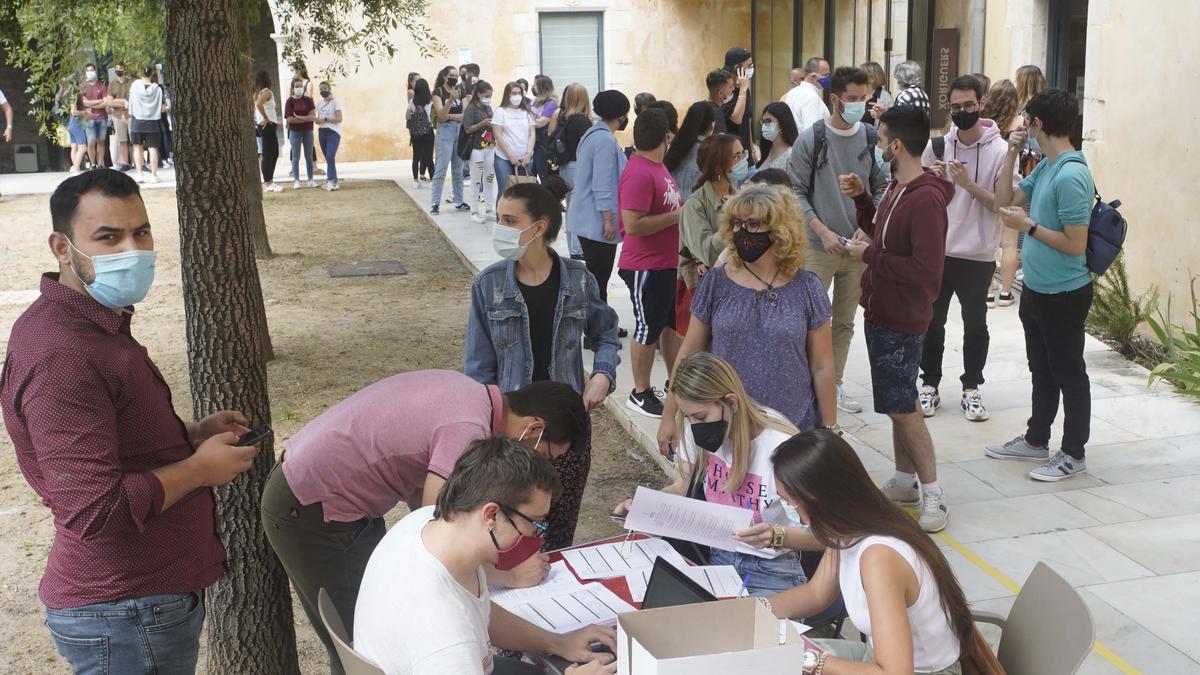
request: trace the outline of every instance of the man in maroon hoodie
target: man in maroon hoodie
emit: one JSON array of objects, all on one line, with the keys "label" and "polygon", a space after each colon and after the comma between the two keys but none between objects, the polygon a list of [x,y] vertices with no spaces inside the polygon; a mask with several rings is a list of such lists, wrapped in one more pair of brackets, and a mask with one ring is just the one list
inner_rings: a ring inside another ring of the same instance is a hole
[{"label": "man in maroon hoodie", "polygon": [[862,275],[860,304],[864,309],[864,328],[871,365],[875,411],[892,419],[897,475],[882,488],[886,496],[901,503],[920,504],[920,524],[926,531],[936,532],[946,528],[948,514],[937,478],[934,448],[919,407],[916,383],[924,338],[941,284],[947,228],[947,206],[954,194],[953,185],[922,169],[921,157],[929,138],[929,122],[925,111],[913,106],[896,106],[881,116],[877,140],[885,161],[892,162],[894,179],[876,209],[870,194],[865,192],[860,178],[854,174],[838,177],[844,193],[855,200],[859,230],[845,250],[867,265]]}]

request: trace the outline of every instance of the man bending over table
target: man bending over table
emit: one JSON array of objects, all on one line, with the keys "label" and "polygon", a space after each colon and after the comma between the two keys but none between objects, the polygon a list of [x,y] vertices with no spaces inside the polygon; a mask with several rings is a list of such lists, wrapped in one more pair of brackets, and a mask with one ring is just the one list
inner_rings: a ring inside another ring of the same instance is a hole
[{"label": "man bending over table", "polygon": [[560,636],[544,630],[490,602],[484,564],[490,564],[501,570],[510,570],[539,551],[546,531],[544,520],[562,487],[548,458],[510,439],[495,437],[475,441],[457,463],[435,504],[414,511],[394,526],[375,549],[366,568],[355,614],[354,649],[392,675],[497,674],[538,673],[532,667],[491,654],[490,647],[551,653],[586,665],[569,667],[569,675],[594,675],[616,672],[610,655],[592,651],[589,646],[599,642],[615,652],[614,630],[592,625]]},{"label": "man bending over table", "polygon": [[[581,398],[570,385],[541,381],[503,395],[494,385],[483,385],[456,371],[428,370],[398,374],[368,386],[324,412],[284,443],[285,452],[264,486],[261,509],[266,536],[284,568],[315,631],[327,649],[333,675],[343,672],[332,641],[320,621],[317,605],[318,589],[325,588],[351,633],[362,572],[385,531],[383,516],[403,501],[413,510],[433,504],[460,456],[474,440],[499,435],[525,444],[551,460],[571,450],[585,434],[587,421]],[[517,587],[537,585],[550,568],[544,556],[531,556],[525,564],[509,571],[487,570],[494,585]]]}]

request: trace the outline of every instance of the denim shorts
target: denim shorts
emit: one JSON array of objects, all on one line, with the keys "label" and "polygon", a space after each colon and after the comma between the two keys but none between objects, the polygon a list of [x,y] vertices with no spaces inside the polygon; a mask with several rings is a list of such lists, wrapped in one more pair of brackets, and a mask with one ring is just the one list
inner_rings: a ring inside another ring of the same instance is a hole
[{"label": "denim shorts", "polygon": [[83,119],[82,124],[88,142],[99,140],[104,140],[107,135],[107,119]]},{"label": "denim shorts", "polygon": [[808,582],[802,566],[799,551],[789,551],[773,559],[760,557],[743,553],[712,549],[709,560],[709,565],[733,565],[737,570],[739,576],[748,580],[746,584],[747,590],[751,596],[771,596]]},{"label": "denim shorts", "polygon": [[864,321],[864,330],[871,367],[872,385],[875,412],[882,414],[901,414],[912,413],[917,410],[918,391],[916,384],[925,336],[900,333],[869,321]]},{"label": "denim shorts", "polygon": [[70,143],[74,145],[87,145],[87,137],[80,120],[77,116],[71,116],[68,125],[68,134],[70,139]]},{"label": "denim shorts", "polygon": [[68,660],[77,675],[92,675],[156,673],[160,675],[193,674],[197,665],[199,639],[205,616],[203,590],[194,592],[157,595],[63,609],[46,608],[46,625],[60,654]]}]

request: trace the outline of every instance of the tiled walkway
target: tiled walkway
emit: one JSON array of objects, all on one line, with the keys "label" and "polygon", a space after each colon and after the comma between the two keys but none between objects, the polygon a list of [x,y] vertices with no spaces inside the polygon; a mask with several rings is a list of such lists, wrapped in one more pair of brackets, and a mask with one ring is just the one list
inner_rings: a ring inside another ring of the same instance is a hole
[{"label": "tiled walkway", "polygon": [[[1200,606],[1200,407],[1160,385],[1146,388],[1147,372],[1089,337],[1087,353],[1093,398],[1092,440],[1088,450],[1089,475],[1060,483],[1036,483],[1025,476],[1031,465],[984,459],[983,445],[1006,440],[1021,432],[1029,409],[1029,379],[1016,306],[990,312],[991,350],[983,390],[992,419],[982,423],[967,422],[957,411],[954,381],[961,368],[961,325],[953,320],[947,328],[945,409],[927,422],[938,454],[939,476],[951,509],[949,529],[937,536],[973,604],[980,608],[1007,613],[1017,590],[1038,560],[1045,561],[1081,590],[1096,623],[1097,643],[1081,673],[1127,673],[1200,674],[1200,644],[1193,634],[1200,626],[1193,609]],[[868,412],[839,416],[866,466],[879,479],[891,476],[891,429],[886,417]],[[444,206],[435,223],[473,266],[480,269],[498,258],[491,249],[491,230]],[[414,189],[407,161],[351,164],[338,167],[343,179],[368,178],[393,179],[427,211],[429,188]],[[651,453],[657,421],[630,414],[624,405],[631,381],[627,348],[609,406]],[[846,388],[870,410],[868,362],[860,332],[855,338],[846,372]],[[61,176],[0,176],[0,190],[6,193],[48,191]],[[627,289],[615,275],[609,289],[610,300],[627,328],[633,325]],[[666,373],[659,359],[652,381],[661,385]]]}]

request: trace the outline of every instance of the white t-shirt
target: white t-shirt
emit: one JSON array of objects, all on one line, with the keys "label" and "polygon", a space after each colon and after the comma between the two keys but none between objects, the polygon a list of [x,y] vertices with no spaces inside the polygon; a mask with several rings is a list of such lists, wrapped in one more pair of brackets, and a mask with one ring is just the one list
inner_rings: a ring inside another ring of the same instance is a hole
[{"label": "white t-shirt", "polygon": [[[325,99],[318,96],[316,103],[316,111],[318,116],[318,120],[327,117],[331,118],[336,117],[337,112],[344,110],[341,101],[335,96]],[[338,133],[340,136],[342,125],[340,122],[319,122],[317,125],[324,129],[328,129]]]},{"label": "white t-shirt", "polygon": [[[767,427],[751,441],[751,454],[746,475],[740,487],[730,492],[722,491],[732,463],[732,441],[727,439],[716,453],[708,453],[708,469],[704,487],[706,501],[750,509],[753,513],[753,523],[763,522],[763,512],[779,499],[771,459],[772,454],[779,445],[790,438],[789,434]],[[698,448],[694,443],[690,424],[686,424],[680,458],[689,465],[696,462]],[[776,558],[790,550],[756,549],[746,544],[739,544],[738,552],[765,558]],[[768,414],[783,420],[779,413],[768,409]],[[690,477],[690,467],[683,474]]]},{"label": "white t-shirt", "polygon": [[871,536],[840,552],[839,571],[839,585],[849,618],[860,632],[872,639],[872,629],[866,593],[863,585],[860,564],[862,553],[873,545],[882,545],[893,549],[905,559],[915,572],[920,589],[917,600],[907,611],[913,643],[914,671],[920,673],[937,672],[948,668],[960,659],[960,644],[942,608],[938,586],[929,568],[910,545],[896,538],[883,536]]},{"label": "white t-shirt", "polygon": [[4,91],[0,91],[0,105],[9,103],[5,96],[3,92]]},{"label": "white t-shirt", "polygon": [[518,108],[496,107],[493,111],[492,123],[494,127],[499,127],[502,139],[512,156],[506,156],[501,147],[497,145],[497,154],[507,160],[513,163],[522,158],[531,150],[529,143],[530,133],[534,123],[533,116],[523,109]]},{"label": "white t-shirt", "polygon": [[[267,90],[268,96],[266,101],[263,104],[263,108],[266,112],[267,116],[265,120],[278,125],[278,114],[273,94],[268,88]],[[261,124],[264,120],[258,110],[257,104],[254,108],[254,112],[256,124]]]},{"label": "white t-shirt", "polygon": [[490,603],[483,567],[478,568],[480,595],[476,596],[458,583],[443,564],[428,551],[421,538],[422,529],[433,519],[434,506],[428,506],[412,512],[389,530],[372,554],[364,573],[355,610],[353,643],[354,649],[391,675],[442,675],[449,673],[468,675],[485,675],[492,672],[493,660],[490,650],[488,631]]},{"label": "white t-shirt", "polygon": [[785,98],[785,102],[792,111],[795,118],[798,132],[802,132],[817,121],[823,119],[831,113],[823,101],[820,90],[814,85],[805,81],[789,91]]}]

